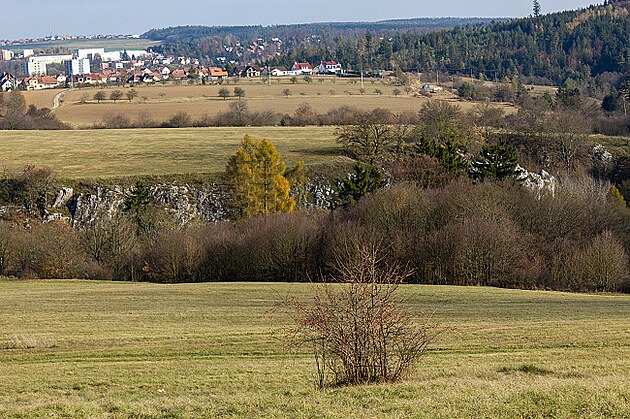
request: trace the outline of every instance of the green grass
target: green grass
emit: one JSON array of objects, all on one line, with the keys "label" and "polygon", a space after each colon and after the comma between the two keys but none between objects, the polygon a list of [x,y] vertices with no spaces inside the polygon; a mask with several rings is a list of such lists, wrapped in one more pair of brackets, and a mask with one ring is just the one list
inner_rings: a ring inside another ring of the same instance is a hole
[{"label": "green grass", "polygon": [[67,40],[51,41],[11,45],[3,48],[17,52],[21,52],[25,49],[35,49],[64,48],[71,50],[76,49],[103,48],[107,51],[118,50],[143,50],[151,46],[159,44],[161,42],[145,39],[79,39],[75,40]]},{"label": "green grass", "polygon": [[0,131],[0,165],[10,172],[17,172],[27,165],[52,168],[56,178],[81,179],[200,173],[217,173],[224,170],[228,160],[236,151],[242,138],[246,133],[270,139],[290,166],[298,160],[303,160],[316,171],[326,172],[338,166],[347,164],[349,160],[340,156],[341,150],[334,140],[333,128],[309,127],[305,128],[259,127],[240,128],[211,128],[59,131]]},{"label": "green grass", "polygon": [[455,330],[439,339],[408,379],[398,384],[314,390],[311,357],[306,353],[286,354],[271,333],[285,321],[269,312],[277,296],[292,293],[308,298],[309,285],[222,283],[174,285],[67,281],[0,281],[0,347],[11,347],[15,336],[27,336],[34,348],[0,349],[0,417],[445,417],[628,417],[630,410],[630,296],[583,295],[480,288],[441,287],[410,285],[402,288],[414,313],[435,312],[434,317],[452,326]]},{"label": "green grass", "polygon": [[607,151],[611,152],[615,157],[626,157],[630,155],[630,137],[616,136],[593,135],[591,138],[591,142],[595,144],[597,143],[601,144],[605,147]]}]

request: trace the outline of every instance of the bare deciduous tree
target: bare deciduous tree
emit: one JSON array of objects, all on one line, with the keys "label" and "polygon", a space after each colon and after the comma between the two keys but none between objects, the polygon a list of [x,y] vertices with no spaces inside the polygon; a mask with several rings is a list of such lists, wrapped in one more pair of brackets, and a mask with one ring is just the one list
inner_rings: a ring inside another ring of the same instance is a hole
[{"label": "bare deciduous tree", "polygon": [[336,131],[337,141],[344,146],[346,150],[372,165],[378,160],[382,158],[388,149],[404,136],[400,127],[394,124],[393,118],[391,113],[384,109],[376,109],[372,111],[356,115],[356,123],[352,125],[339,127]]}]

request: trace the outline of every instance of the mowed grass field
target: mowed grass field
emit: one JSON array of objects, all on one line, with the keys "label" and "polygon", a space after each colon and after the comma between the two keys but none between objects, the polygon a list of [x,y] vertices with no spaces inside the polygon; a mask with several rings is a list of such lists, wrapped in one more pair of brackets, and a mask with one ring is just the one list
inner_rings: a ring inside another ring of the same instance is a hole
[{"label": "mowed grass field", "polygon": [[[59,119],[76,127],[85,127],[102,122],[106,115],[124,114],[133,121],[146,114],[156,121],[165,121],[177,113],[183,111],[196,118],[208,115],[212,116],[228,110],[231,102],[236,100],[233,96],[233,89],[237,86],[245,90],[245,98],[251,111],[271,111],[284,114],[293,114],[298,107],[307,103],[319,114],[343,106],[349,106],[366,111],[379,107],[388,109],[394,113],[417,112],[428,99],[405,94],[403,88],[384,81],[365,81],[365,93],[361,94],[361,84],[355,80],[341,79],[328,77],[314,78],[312,83],[305,83],[301,77],[296,85],[291,83],[289,77],[272,79],[271,85],[260,79],[252,80],[239,79],[238,84],[208,85],[178,85],[172,84],[134,87],[138,92],[138,97],[131,103],[124,98],[115,103],[109,100],[98,103],[93,100],[94,93],[102,89],[107,96],[116,89],[126,92],[128,87],[87,88],[70,90],[64,97],[61,106],[54,112]],[[48,100],[47,108],[52,106],[52,96],[46,91],[24,92],[28,103],[37,103],[39,107]],[[465,112],[475,106],[473,102],[460,101],[452,94],[444,92],[433,95],[434,98],[457,102]],[[219,89],[224,87],[229,90],[232,97],[226,100],[218,96]],[[507,105],[497,105],[502,107],[508,112],[513,112],[514,108]],[[290,90],[289,97],[283,93],[286,88]],[[401,92],[397,97],[394,93],[395,88]],[[381,95],[375,93],[377,89],[381,91]]]},{"label": "mowed grass field", "polygon": [[[313,362],[309,353],[286,353],[274,332],[288,320],[270,312],[276,300],[290,293],[307,301],[312,292],[309,284],[293,285],[274,283],[217,283],[170,285],[75,281],[1,281],[0,286],[0,417],[157,417],[431,417],[561,417],[630,417],[630,296],[583,295],[548,292],[408,285],[401,288],[410,310],[420,318],[435,311],[434,318],[454,327],[452,332],[438,339],[407,379],[400,383],[318,390],[314,389]],[[26,339],[33,348],[12,347]]]},{"label": "mowed grass field", "polygon": [[201,173],[217,173],[224,170],[228,160],[236,151],[243,136],[247,133],[259,138],[267,138],[273,142],[289,166],[302,159],[314,170],[326,171],[348,164],[349,159],[340,156],[341,150],[335,141],[334,127],[246,127],[242,128],[209,128],[51,131],[0,131],[0,166],[10,172],[18,172],[28,165],[51,168],[57,178],[75,179]]}]

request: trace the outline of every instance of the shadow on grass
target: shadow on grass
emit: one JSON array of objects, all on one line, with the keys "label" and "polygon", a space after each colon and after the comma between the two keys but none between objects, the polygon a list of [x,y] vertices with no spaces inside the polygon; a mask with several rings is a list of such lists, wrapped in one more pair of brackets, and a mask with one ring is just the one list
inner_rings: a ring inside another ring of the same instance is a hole
[{"label": "shadow on grass", "polygon": [[337,147],[323,147],[325,148],[307,149],[293,149],[289,152],[302,154],[306,155],[327,156],[343,156],[343,152],[341,148]]},{"label": "shadow on grass", "polygon": [[499,372],[507,374],[518,373],[522,373],[534,375],[548,375],[553,373],[553,371],[540,367],[536,366],[532,364],[524,364],[517,367],[503,367],[498,370]]}]

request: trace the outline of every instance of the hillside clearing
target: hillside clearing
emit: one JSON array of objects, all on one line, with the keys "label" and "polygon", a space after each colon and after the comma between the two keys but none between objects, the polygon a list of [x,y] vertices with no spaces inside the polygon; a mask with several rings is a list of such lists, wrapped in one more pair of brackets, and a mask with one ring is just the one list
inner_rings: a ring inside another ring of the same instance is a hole
[{"label": "hillside clearing", "polygon": [[271,333],[284,323],[284,318],[270,314],[274,301],[290,292],[308,298],[311,289],[307,284],[251,283],[220,283],[169,285],[75,281],[0,281],[0,331],[3,348],[12,347],[21,335],[33,348],[0,349],[0,416],[128,417],[251,416],[332,417],[541,417],[627,417],[630,412],[630,329],[629,296],[582,295],[548,292],[410,285],[402,288],[411,310],[416,313],[436,311],[434,317],[456,328],[438,341],[409,378],[400,384],[353,387],[318,391],[313,388],[311,358],[307,353],[286,354]]}]

